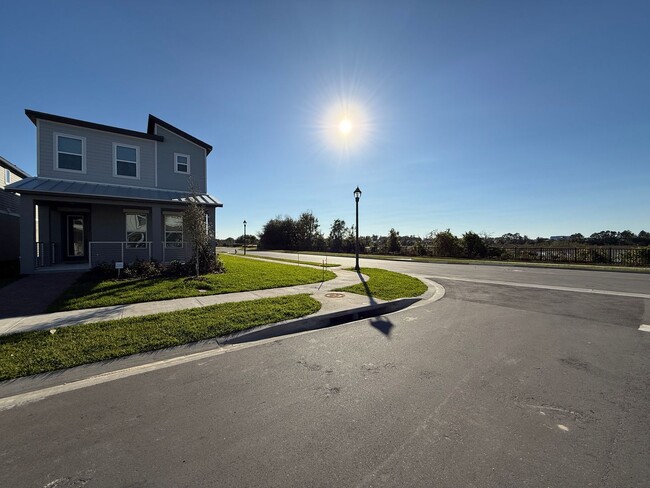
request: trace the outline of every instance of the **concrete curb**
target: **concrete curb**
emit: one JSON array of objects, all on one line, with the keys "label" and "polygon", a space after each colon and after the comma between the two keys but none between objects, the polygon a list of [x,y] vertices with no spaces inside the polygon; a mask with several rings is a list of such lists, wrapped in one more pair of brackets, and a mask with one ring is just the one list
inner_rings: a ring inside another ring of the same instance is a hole
[{"label": "concrete curb", "polygon": [[379,304],[369,305],[326,314],[315,314],[297,319],[269,324],[215,338],[219,345],[234,344],[255,341],[334,326],[363,319],[384,315],[399,311],[416,304],[422,305],[440,300],[444,297],[445,291],[441,285],[429,279],[417,277],[429,287],[426,293],[418,297],[397,299]]}]

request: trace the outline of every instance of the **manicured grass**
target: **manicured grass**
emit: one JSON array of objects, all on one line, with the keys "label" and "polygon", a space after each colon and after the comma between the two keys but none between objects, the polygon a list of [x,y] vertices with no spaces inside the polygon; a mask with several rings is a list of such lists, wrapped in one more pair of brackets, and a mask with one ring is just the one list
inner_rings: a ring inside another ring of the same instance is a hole
[{"label": "manicured grass", "polygon": [[420,280],[403,274],[385,270],[373,268],[361,268],[361,273],[368,276],[367,282],[335,290],[366,295],[385,300],[392,300],[400,298],[413,297],[421,295],[427,291],[428,287]]},{"label": "manicured grass", "polygon": [[[282,287],[319,282],[324,278],[322,270],[261,261],[220,254],[227,271],[222,274],[205,275],[205,280],[187,280],[183,278],[165,278],[130,280],[106,280],[98,281],[88,274],[83,276],[58,299],[50,306],[49,311],[71,310],[187,297],[229,293]],[[333,279],[336,275],[329,271],[325,271],[325,280]]]},{"label": "manicured grass", "polygon": [[[570,269],[596,271],[608,271],[638,273],[650,273],[650,268],[646,267],[640,267],[618,266],[607,264],[581,264],[523,261],[502,261],[494,259],[445,258],[441,257],[406,256],[396,255],[364,254],[360,254],[361,259],[372,259],[394,261],[405,261],[446,264],[478,265],[495,266],[513,266],[518,267]],[[325,253],[314,251],[301,251],[301,254],[323,255],[335,258],[339,256],[355,258],[355,254],[349,253],[335,253],[329,252]],[[294,254],[294,251],[273,250],[273,252],[278,252],[290,254]]]},{"label": "manicured grass", "polygon": [[320,309],[320,303],[306,294],[222,304],[161,314],[59,328],[53,335],[48,331],[29,332],[0,337],[0,380],[8,379],[90,363],[212,338],[253,327],[296,318],[314,313]]},{"label": "manicured grass", "polygon": [[[310,266],[323,267],[323,263],[321,263],[314,261],[308,261],[289,259],[277,258],[273,257],[261,256],[248,255],[248,257],[259,259],[278,261],[290,263],[310,265]],[[324,266],[327,267],[337,267],[341,265],[339,264],[329,263],[325,263]]]}]

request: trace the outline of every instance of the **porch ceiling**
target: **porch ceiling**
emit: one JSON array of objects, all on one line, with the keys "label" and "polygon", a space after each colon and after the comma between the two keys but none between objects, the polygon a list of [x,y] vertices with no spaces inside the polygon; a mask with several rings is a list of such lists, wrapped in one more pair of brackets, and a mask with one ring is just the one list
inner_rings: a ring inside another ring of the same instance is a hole
[{"label": "porch ceiling", "polygon": [[214,197],[208,194],[199,194],[193,195],[187,192],[154,188],[131,187],[98,183],[72,181],[38,177],[29,177],[7,186],[6,190],[22,194],[70,196],[93,198],[102,198],[139,201],[151,201],[169,203],[186,203],[193,200],[202,205],[222,208],[223,204]]}]

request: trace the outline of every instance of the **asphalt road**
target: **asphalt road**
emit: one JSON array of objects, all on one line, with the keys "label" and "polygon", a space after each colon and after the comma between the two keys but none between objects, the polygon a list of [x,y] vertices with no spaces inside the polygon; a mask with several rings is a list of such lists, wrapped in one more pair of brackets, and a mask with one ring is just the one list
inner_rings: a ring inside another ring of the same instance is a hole
[{"label": "asphalt road", "polygon": [[[112,486],[435,486],[439,487],[600,486],[646,487],[650,478],[650,333],[638,331],[640,323],[649,323],[650,299],[628,295],[649,293],[650,275],[506,268],[391,263],[394,270],[415,266],[419,275],[435,277],[447,290],[443,300],[386,316],[243,347],[226,348],[213,356],[60,394],[0,412],[0,486]],[[511,285],[465,281],[469,279],[515,283]],[[588,293],[589,288],[623,294]],[[552,287],[576,287],[580,292]]]}]

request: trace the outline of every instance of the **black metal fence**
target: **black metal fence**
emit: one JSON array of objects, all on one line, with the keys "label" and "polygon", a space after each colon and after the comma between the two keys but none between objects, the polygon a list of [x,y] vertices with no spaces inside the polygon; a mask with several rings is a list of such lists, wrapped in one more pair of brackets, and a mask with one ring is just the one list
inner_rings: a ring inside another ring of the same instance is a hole
[{"label": "black metal fence", "polygon": [[621,266],[631,266],[646,267],[650,266],[650,248],[631,248],[609,247],[585,248],[574,247],[550,248],[544,247],[536,248],[526,247],[494,248],[490,247],[488,253],[490,257],[508,261],[529,261],[563,263],[602,264],[609,264]]}]

